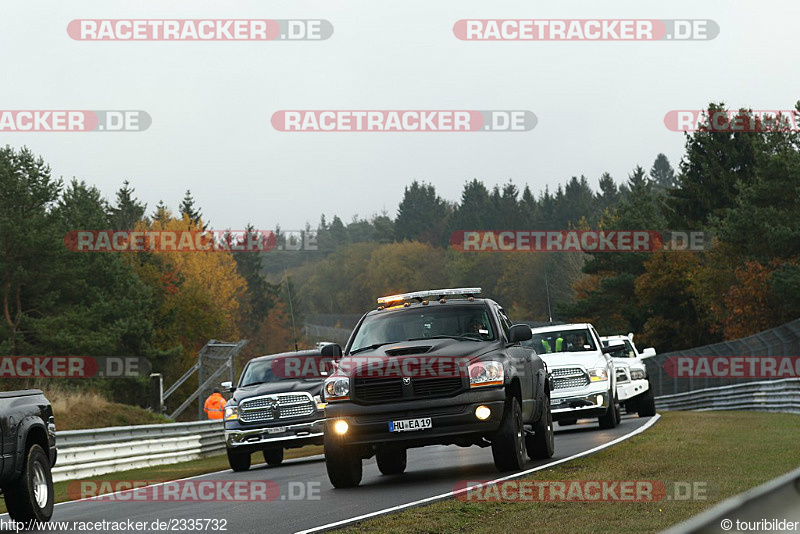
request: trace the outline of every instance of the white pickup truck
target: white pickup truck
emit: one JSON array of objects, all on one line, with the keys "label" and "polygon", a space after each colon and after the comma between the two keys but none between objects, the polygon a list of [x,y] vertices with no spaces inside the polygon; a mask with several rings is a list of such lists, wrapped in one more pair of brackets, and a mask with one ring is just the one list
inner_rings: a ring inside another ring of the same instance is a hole
[{"label": "white pickup truck", "polygon": [[620,420],[620,410],[616,394],[616,376],[613,359],[609,355],[612,351],[624,349],[624,345],[613,343],[611,347],[603,346],[595,329],[590,323],[556,325],[532,329],[532,339],[522,344],[533,348],[547,365],[553,387],[551,394],[551,410],[553,419],[561,426],[574,424],[581,418],[597,418],[601,429],[615,428]]},{"label": "white pickup truck", "polygon": [[601,341],[604,346],[625,344],[625,348],[610,353],[614,361],[615,368],[618,400],[625,407],[626,413],[637,413],[641,417],[655,416],[656,411],[653,391],[650,385],[645,364],[642,360],[655,356],[656,352],[654,348],[646,348],[640,354],[633,342],[633,334],[629,332],[628,336],[618,335],[601,337]]}]

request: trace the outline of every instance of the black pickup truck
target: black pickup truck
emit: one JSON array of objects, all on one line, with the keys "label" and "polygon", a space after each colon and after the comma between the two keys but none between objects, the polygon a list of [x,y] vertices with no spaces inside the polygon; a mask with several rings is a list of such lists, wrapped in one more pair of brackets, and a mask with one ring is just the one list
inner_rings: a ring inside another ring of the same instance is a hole
[{"label": "black pickup truck", "polygon": [[15,521],[49,521],[53,512],[54,498],[51,468],[56,463],[55,426],[51,405],[41,390],[25,390],[21,391],[0,392],[0,428],[2,432],[0,463],[0,485],[9,514]]},{"label": "black pickup truck", "polygon": [[266,463],[271,466],[282,464],[285,449],[301,447],[307,445],[323,445],[324,409],[320,396],[323,380],[330,369],[329,364],[332,360],[323,358],[319,350],[308,350],[263,356],[250,360],[245,367],[236,388],[229,382],[224,382],[221,386],[234,393],[224,409],[224,423],[227,455],[232,471],[246,471],[251,466],[251,453],[261,450]]},{"label": "black pickup truck", "polygon": [[337,488],[357,486],[362,479],[362,460],[376,455],[378,469],[385,475],[402,474],[406,468],[408,448],[432,445],[447,445],[491,447],[495,465],[501,472],[524,468],[526,451],[530,459],[551,457],[555,451],[550,404],[550,381],[546,366],[534,350],[519,343],[531,338],[531,329],[526,325],[513,325],[500,305],[489,299],[475,298],[481,288],[460,288],[423,291],[380,298],[378,308],[364,315],[353,331],[343,352],[337,344],[322,347],[322,354],[337,359],[337,370],[325,380],[323,391],[326,404],[326,425],[324,439],[326,466],[330,481]]}]

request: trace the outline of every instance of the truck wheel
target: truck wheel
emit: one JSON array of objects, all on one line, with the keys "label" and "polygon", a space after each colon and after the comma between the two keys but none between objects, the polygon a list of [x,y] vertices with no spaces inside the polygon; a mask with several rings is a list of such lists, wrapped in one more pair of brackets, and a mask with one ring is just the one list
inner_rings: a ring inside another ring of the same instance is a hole
[{"label": "truck wheel", "polygon": [[54,499],[53,484],[49,458],[41,446],[34,444],[29,449],[25,458],[24,470],[20,478],[10,485],[3,488],[7,509],[11,518],[21,522],[33,520],[44,522],[49,521],[52,516],[54,505]]},{"label": "truck wheel", "polygon": [[647,417],[654,416],[656,413],[655,400],[652,388],[649,387],[647,391],[643,394],[639,400],[637,413],[641,417]]},{"label": "truck wheel", "polygon": [[250,468],[251,462],[251,453],[232,452],[229,448],[227,451],[227,455],[230,467],[234,472],[246,471]]},{"label": "truck wheel", "polygon": [[378,467],[381,473],[385,475],[395,475],[402,474],[405,470],[407,466],[407,450],[404,448],[388,447],[379,447],[376,453],[376,459]]},{"label": "truck wheel", "polygon": [[362,478],[362,461],[356,450],[351,447],[344,444],[338,439],[331,436],[332,430],[327,428],[324,435],[324,449],[326,468],[330,482],[336,488],[345,488],[358,486]]},{"label": "truck wheel", "polygon": [[503,471],[521,470],[524,466],[525,460],[525,440],[522,413],[520,405],[515,396],[505,403],[505,410],[500,427],[491,440],[493,459],[498,470]]},{"label": "truck wheel", "polygon": [[606,413],[598,418],[600,429],[611,429],[616,427],[619,422],[619,409],[616,402],[616,399],[610,395],[611,401]]},{"label": "truck wheel", "polygon": [[528,457],[532,459],[544,459],[551,458],[554,453],[554,435],[552,415],[549,405],[549,399],[546,399],[547,404],[545,414],[533,425],[534,435],[525,435],[525,444]]},{"label": "truck wheel", "polygon": [[284,458],[284,449],[269,449],[263,451],[263,455],[266,463],[271,466],[276,466],[281,464]]}]

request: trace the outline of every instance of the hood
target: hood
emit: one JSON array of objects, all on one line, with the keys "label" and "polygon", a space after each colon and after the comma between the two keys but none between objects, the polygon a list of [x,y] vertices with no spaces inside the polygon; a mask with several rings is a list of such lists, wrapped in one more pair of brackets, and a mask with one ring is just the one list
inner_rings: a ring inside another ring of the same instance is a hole
[{"label": "hood", "polygon": [[282,380],[240,388],[237,388],[232,397],[237,404],[243,400],[250,397],[263,395],[292,392],[308,392],[313,396],[321,393],[323,383],[321,380],[317,381],[297,380]]},{"label": "hood", "polygon": [[547,353],[539,355],[549,368],[573,365],[580,365],[589,369],[599,367],[603,367],[607,365],[605,357],[597,352],[591,351],[582,351],[578,352],[569,352]]},{"label": "hood", "polygon": [[396,360],[400,362],[407,360],[415,363],[435,361],[437,359],[446,363],[467,361],[471,363],[490,353],[495,354],[504,347],[500,341],[467,341],[455,339],[427,339],[425,340],[405,341],[384,345],[375,349],[343,357],[340,361],[340,375],[346,369],[350,371],[346,374],[354,374],[356,370],[367,365],[380,367]]}]

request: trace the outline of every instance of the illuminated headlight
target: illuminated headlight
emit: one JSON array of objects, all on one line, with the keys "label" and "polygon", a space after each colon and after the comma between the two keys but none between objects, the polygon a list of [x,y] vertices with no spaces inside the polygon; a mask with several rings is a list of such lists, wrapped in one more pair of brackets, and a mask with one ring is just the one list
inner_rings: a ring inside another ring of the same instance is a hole
[{"label": "illuminated headlight", "polygon": [[591,382],[605,381],[608,380],[608,370],[604,367],[600,367],[591,370],[589,374],[590,374],[590,378]]},{"label": "illuminated headlight", "polygon": [[349,426],[347,422],[343,420],[339,420],[335,422],[333,427],[335,432],[340,435],[346,434],[345,433],[349,430]]},{"label": "illuminated headlight", "polygon": [[313,397],[315,403],[318,410],[323,410],[325,407],[326,403],[323,402],[320,395],[316,395]]},{"label": "illuminated headlight", "polygon": [[638,369],[634,369],[632,370],[631,371],[631,379],[634,380],[641,380],[645,379],[645,371],[643,370]]},{"label": "illuminated headlight", "polygon": [[336,377],[338,378],[332,378],[326,381],[324,385],[324,391],[325,401],[338,400],[345,400],[349,399],[349,378]]},{"label": "illuminated headlight", "polygon": [[490,408],[484,405],[476,407],[475,414],[476,418],[480,420],[485,420],[489,418],[491,414]]},{"label": "illuminated headlight", "polygon": [[230,406],[226,406],[224,412],[224,420],[234,420],[238,419],[238,408],[235,404]]},{"label": "illuminated headlight", "polygon": [[470,365],[468,369],[470,381],[470,387],[478,387],[500,385],[504,384],[504,371],[502,363],[494,361],[488,361],[484,362],[477,362]]}]

